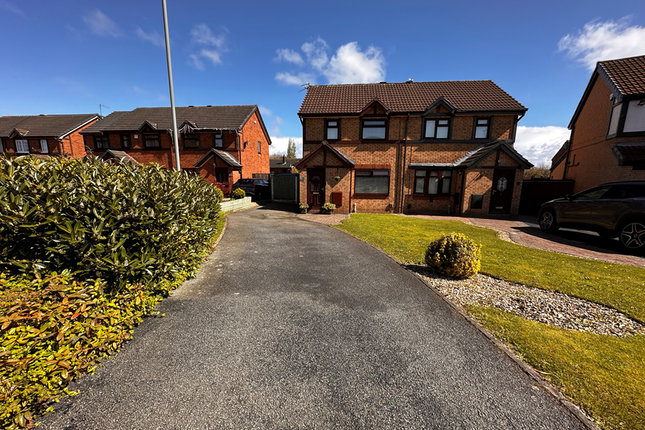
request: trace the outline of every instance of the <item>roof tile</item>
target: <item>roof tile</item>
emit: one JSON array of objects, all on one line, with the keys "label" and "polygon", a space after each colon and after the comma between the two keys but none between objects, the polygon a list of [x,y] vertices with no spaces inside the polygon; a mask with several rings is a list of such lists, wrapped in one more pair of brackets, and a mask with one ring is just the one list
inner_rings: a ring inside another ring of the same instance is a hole
[{"label": "roof tile", "polygon": [[358,114],[372,101],[377,100],[390,109],[393,113],[416,112],[421,112],[442,96],[459,111],[505,111],[520,112],[528,109],[490,80],[480,81],[409,82],[396,83],[362,84],[328,85],[310,86],[300,108],[299,114],[303,115],[312,114]]},{"label": "roof tile", "polygon": [[607,61],[603,61],[599,62],[599,66],[604,70],[619,90],[624,95],[632,95],[645,94],[645,56],[632,57]]}]

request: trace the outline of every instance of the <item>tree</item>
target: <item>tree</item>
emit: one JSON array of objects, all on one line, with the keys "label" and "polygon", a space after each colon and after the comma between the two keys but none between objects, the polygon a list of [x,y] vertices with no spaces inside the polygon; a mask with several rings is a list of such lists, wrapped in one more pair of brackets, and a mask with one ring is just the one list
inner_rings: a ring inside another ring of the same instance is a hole
[{"label": "tree", "polygon": [[524,171],[524,179],[550,179],[550,169],[548,165],[544,164],[541,164]]},{"label": "tree", "polygon": [[291,138],[289,138],[288,143],[287,154],[287,158],[291,159],[296,158],[296,142]]}]

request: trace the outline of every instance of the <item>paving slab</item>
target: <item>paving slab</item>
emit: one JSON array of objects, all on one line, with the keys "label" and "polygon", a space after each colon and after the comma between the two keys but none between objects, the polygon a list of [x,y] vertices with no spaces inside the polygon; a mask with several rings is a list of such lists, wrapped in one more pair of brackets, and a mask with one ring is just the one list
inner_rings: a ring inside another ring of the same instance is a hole
[{"label": "paving slab", "polygon": [[56,405],[57,412],[45,416],[41,428],[48,429],[353,429],[584,429],[580,422],[495,345],[419,279],[378,250],[334,228],[298,219],[294,214],[260,207],[228,215],[228,225],[220,244],[194,280],[186,282],[158,307],[167,317],[146,319],[115,359],[107,360],[94,375],[85,377],[72,387],[81,393]]}]

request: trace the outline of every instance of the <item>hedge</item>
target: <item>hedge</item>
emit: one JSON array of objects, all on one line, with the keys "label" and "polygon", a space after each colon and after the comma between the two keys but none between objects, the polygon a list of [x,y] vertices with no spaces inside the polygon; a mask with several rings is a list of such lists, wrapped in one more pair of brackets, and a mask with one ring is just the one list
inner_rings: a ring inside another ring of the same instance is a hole
[{"label": "hedge", "polygon": [[84,373],[93,371],[99,359],[117,350],[122,343],[131,337],[133,328],[154,308],[155,304],[197,270],[218,232],[220,191],[196,175],[167,171],[156,165],[105,164],[97,159],[37,159],[25,156],[10,160],[0,157],[0,340],[0,428],[20,428],[32,426],[34,416],[42,413],[67,390],[68,383]]},{"label": "hedge", "polygon": [[49,158],[45,161],[30,157],[21,157],[11,160],[0,157],[0,262],[8,268],[25,272],[70,270],[79,279],[105,279],[111,287],[122,287],[129,283],[171,278],[179,271],[192,268],[199,264],[199,258],[194,251],[205,244],[216,231],[221,192],[195,174],[184,174],[163,169],[159,165],[107,164],[93,157],[86,160]]}]

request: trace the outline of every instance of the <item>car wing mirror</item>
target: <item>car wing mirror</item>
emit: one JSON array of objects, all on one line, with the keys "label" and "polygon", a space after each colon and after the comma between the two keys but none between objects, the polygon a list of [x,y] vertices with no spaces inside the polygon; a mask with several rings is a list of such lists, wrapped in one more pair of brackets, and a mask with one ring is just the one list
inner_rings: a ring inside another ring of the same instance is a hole
[{"label": "car wing mirror", "polygon": [[564,198],[571,202],[572,200],[573,202],[573,196],[570,194],[565,194],[565,197]]}]

